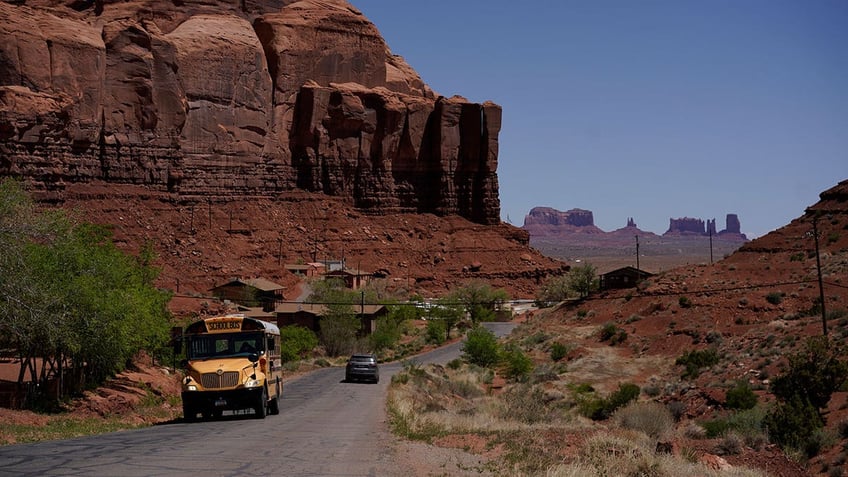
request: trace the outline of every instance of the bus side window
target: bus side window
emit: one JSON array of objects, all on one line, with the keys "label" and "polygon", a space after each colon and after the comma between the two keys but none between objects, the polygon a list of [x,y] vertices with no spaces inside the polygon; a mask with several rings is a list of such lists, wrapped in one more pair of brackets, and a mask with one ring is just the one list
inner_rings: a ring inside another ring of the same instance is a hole
[{"label": "bus side window", "polygon": [[275,337],[273,336],[268,336],[267,341],[267,349],[269,354],[276,354],[276,348]]}]

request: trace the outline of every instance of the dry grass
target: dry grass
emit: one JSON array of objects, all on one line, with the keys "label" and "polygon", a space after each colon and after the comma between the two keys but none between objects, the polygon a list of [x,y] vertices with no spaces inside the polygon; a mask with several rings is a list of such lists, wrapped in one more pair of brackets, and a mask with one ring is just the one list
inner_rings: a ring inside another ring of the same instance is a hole
[{"label": "dry grass", "polygon": [[764,473],[741,467],[736,467],[723,471],[714,470],[702,464],[691,462],[683,458],[665,454],[654,453],[655,442],[640,433],[634,435],[608,432],[594,435],[585,440],[576,460],[572,463],[553,466],[545,473],[549,477],[569,477],[573,476],[590,477],[625,476],[678,477],[696,476],[701,477],[765,477]]},{"label": "dry grass", "polygon": [[739,467],[721,472],[678,456],[656,453],[657,439],[675,434],[673,418],[664,406],[654,403],[635,403],[621,410],[612,421],[601,423],[592,423],[578,416],[566,395],[544,390],[547,383],[512,385],[497,393],[490,392],[488,385],[491,379],[488,370],[463,365],[457,369],[447,369],[440,366],[414,367],[403,371],[395,376],[389,390],[388,405],[391,425],[395,433],[410,439],[431,443],[452,436],[474,436],[487,442],[483,447],[487,453],[493,449],[501,449],[490,464],[500,470],[494,474],[565,476],[719,476],[760,477],[762,473]]}]

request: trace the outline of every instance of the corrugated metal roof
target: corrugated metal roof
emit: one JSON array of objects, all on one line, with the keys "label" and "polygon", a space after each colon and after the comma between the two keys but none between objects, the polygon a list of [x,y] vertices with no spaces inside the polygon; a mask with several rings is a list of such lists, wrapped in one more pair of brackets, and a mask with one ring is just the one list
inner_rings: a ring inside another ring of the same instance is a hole
[{"label": "corrugated metal roof", "polygon": [[282,285],[280,285],[263,278],[255,278],[253,279],[242,280],[242,282],[263,291],[273,291],[285,289]]},{"label": "corrugated metal roof", "polygon": [[[306,303],[293,303],[290,302],[278,304],[275,308],[274,312],[278,314],[292,314],[298,312],[304,312],[319,316],[323,315],[326,311],[326,306],[322,304]],[[368,315],[372,315],[377,313],[383,309],[386,305],[379,305],[367,304],[363,306],[356,304],[351,304],[354,313],[358,314],[361,312]]]}]

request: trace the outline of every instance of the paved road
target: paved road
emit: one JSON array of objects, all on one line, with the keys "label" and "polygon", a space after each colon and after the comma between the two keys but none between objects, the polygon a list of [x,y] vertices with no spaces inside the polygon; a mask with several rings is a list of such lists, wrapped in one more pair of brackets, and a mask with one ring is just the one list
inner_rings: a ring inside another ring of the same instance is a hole
[{"label": "paved road", "polygon": [[[141,429],[68,440],[0,447],[0,476],[108,476],[112,477],[200,475],[207,476],[407,476],[404,470],[393,467],[390,442],[394,439],[385,422],[385,396],[390,377],[402,367],[399,363],[381,365],[381,381],[378,385],[343,382],[344,368],[323,369],[285,384],[280,414],[259,421],[250,415],[226,415],[221,420],[192,423],[177,422]],[[460,342],[414,358],[417,363],[446,363],[460,355]],[[508,323],[487,324],[498,335],[508,334],[515,325]]]}]

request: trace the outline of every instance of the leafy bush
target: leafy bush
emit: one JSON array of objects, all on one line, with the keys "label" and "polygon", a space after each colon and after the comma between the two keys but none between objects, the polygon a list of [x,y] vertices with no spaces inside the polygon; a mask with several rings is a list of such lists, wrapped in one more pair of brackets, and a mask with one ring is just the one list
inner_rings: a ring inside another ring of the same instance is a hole
[{"label": "leafy bush", "polygon": [[678,300],[678,303],[681,308],[688,308],[692,306],[692,302],[691,299],[685,296],[680,296]]},{"label": "leafy bush", "polygon": [[789,403],[796,399],[801,402],[808,403],[818,410],[826,407],[833,393],[841,387],[848,377],[848,363],[841,359],[843,351],[825,338],[818,337],[809,339],[806,344],[805,350],[789,357],[789,368],[786,373],[775,378],[772,382],[771,390],[775,397],[785,402]]},{"label": "leafy bush", "polygon": [[402,333],[401,328],[402,320],[397,320],[391,316],[387,316],[378,319],[376,323],[376,329],[368,336],[371,346],[374,351],[379,352],[385,349],[390,348],[396,345],[400,339]]},{"label": "leafy bush", "polygon": [[578,407],[581,414],[594,420],[604,420],[608,418],[618,409],[639,397],[640,389],[637,385],[630,383],[624,383],[619,385],[619,389],[612,393],[606,398],[601,398],[593,394],[584,393],[578,399]]},{"label": "leafy bush", "polygon": [[512,345],[505,348],[501,354],[501,360],[504,365],[504,373],[507,378],[518,381],[524,381],[533,369],[533,364],[530,358],[515,345]]},{"label": "leafy bush", "polygon": [[553,361],[559,361],[566,357],[569,353],[569,349],[566,345],[556,342],[551,345],[550,356]]},{"label": "leafy bush", "polygon": [[750,409],[756,406],[758,399],[757,395],[753,391],[748,383],[744,381],[739,381],[733,388],[727,391],[725,401],[726,408],[742,410]]},{"label": "leafy bush", "polygon": [[499,358],[499,345],[494,334],[483,327],[479,326],[470,330],[462,347],[463,354],[466,360],[470,363],[485,367],[491,366],[497,363]]},{"label": "leafy bush", "polygon": [[719,363],[719,359],[718,352],[714,349],[710,348],[705,350],[697,350],[687,351],[675,361],[675,364],[685,366],[686,370],[681,377],[694,379],[698,377],[703,368],[713,366]]},{"label": "leafy bush", "polygon": [[301,326],[285,326],[280,329],[281,351],[281,358],[283,362],[295,361],[301,359],[305,354],[318,346],[318,339],[316,335],[313,331]]},{"label": "leafy bush", "polygon": [[700,425],[705,430],[707,438],[716,438],[724,436],[731,432],[743,437],[750,447],[755,447],[754,443],[765,441],[765,427],[766,409],[758,406],[747,410],[730,413],[726,415],[709,421],[701,422]]},{"label": "leafy bush", "polygon": [[[817,449],[807,446],[812,443],[815,432],[823,427],[823,422],[817,409],[808,402],[803,401],[796,396],[789,401],[780,403],[765,417],[764,424],[772,441],[784,448],[804,451],[810,457],[818,453]],[[811,456],[810,451],[816,451]]]},{"label": "leafy bush", "polygon": [[446,327],[444,322],[440,320],[429,320],[426,325],[426,339],[427,343],[439,345],[443,344],[446,340]]}]

